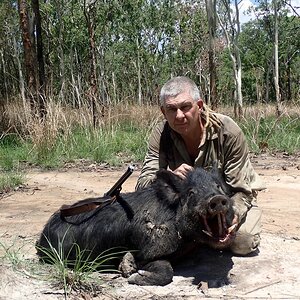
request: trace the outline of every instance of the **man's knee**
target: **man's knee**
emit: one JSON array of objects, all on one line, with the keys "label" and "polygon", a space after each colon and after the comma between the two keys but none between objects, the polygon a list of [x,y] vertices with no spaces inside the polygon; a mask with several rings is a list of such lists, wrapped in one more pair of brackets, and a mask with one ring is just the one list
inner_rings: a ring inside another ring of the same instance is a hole
[{"label": "man's knee", "polygon": [[244,223],[240,227],[236,234],[236,237],[229,249],[235,254],[242,255],[246,255],[251,253],[257,250],[258,246],[260,245],[261,219],[262,212],[259,207],[253,206],[248,212]]}]

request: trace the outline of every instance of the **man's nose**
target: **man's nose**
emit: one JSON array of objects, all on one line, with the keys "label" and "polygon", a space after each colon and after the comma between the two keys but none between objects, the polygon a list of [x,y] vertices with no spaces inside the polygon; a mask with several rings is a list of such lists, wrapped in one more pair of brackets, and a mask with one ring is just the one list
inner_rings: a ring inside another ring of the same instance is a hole
[{"label": "man's nose", "polygon": [[185,116],[182,110],[178,108],[177,109],[176,114],[176,118],[184,118]]}]

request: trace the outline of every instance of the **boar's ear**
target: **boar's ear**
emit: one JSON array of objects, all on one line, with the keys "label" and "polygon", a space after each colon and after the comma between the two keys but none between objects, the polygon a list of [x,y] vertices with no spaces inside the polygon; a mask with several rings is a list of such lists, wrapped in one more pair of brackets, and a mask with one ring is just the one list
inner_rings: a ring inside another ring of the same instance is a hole
[{"label": "boar's ear", "polygon": [[211,175],[215,181],[218,186],[220,187],[221,191],[228,196],[234,195],[232,189],[226,182],[221,172],[217,167],[217,165],[214,165],[212,169],[209,171]]},{"label": "boar's ear", "polygon": [[179,203],[180,197],[180,193],[182,189],[183,180],[181,179],[176,175],[169,171],[162,169],[163,170],[159,170],[156,174],[156,181],[158,190],[157,190],[159,198],[165,201],[171,205],[175,205]]}]

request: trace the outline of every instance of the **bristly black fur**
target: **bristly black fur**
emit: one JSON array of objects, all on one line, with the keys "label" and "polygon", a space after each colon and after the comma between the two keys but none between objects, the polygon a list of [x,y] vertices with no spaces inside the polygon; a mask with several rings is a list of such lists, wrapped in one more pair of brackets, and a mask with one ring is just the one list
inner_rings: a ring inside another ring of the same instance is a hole
[{"label": "bristly black fur", "polygon": [[124,193],[120,195],[121,199],[99,210],[91,211],[68,217],[64,221],[60,216],[60,211],[54,213],[45,226],[37,244],[37,252],[40,257],[44,256],[42,249],[51,249],[50,245],[56,249],[62,247],[65,258],[75,261],[76,255],[74,244],[89,253],[86,258],[92,260],[104,251],[116,247],[126,248],[133,251],[134,257],[140,271],[133,268],[132,274],[129,278],[129,282],[141,285],[163,285],[172,281],[173,273],[169,269],[169,265],[166,261],[192,241],[213,245],[216,241],[203,232],[205,228],[202,218],[209,218],[208,212],[212,210],[210,200],[218,201],[219,197],[225,204],[222,212],[226,217],[226,222],[230,225],[233,218],[232,204],[228,196],[230,192],[220,177],[214,173],[210,173],[199,168],[189,174],[187,180],[182,180],[170,171],[162,170],[157,173],[157,178],[152,185],[140,190],[130,193]]}]

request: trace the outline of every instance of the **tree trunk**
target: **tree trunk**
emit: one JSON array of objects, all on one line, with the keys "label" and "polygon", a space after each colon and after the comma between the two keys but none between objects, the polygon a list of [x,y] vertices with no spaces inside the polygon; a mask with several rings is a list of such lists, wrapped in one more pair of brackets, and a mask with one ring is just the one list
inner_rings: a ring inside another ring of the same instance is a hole
[{"label": "tree trunk", "polygon": [[65,74],[65,58],[63,48],[64,41],[64,37],[63,33],[65,28],[64,29],[64,24],[62,16],[65,8],[65,4],[63,0],[57,0],[56,3],[57,14],[58,22],[58,40],[59,40],[57,52],[58,52],[59,60],[59,69],[60,75],[59,73],[60,81],[60,85],[61,83],[59,94],[62,103],[65,103],[65,88],[66,86],[65,81],[66,83]]},{"label": "tree trunk", "polygon": [[242,84],[242,68],[240,56],[240,52],[238,42],[240,31],[239,13],[238,4],[237,0],[235,0],[235,17],[232,17],[230,3],[224,0],[222,2],[226,11],[227,20],[223,20],[229,23],[229,29],[225,26],[221,19],[219,15],[218,16],[219,22],[224,32],[226,38],[226,42],[230,57],[232,61],[232,64],[234,76],[235,89],[234,93],[235,103],[235,114],[237,118],[241,118],[243,115],[243,107]]},{"label": "tree trunk", "polygon": [[22,68],[19,56],[19,50],[18,52],[17,42],[15,36],[13,36],[14,54],[17,64],[18,68],[19,78],[19,87],[22,99],[24,106],[24,110],[25,108],[26,101],[25,90],[25,86],[23,74]]},{"label": "tree trunk", "polygon": [[32,113],[35,115],[38,113],[37,104],[37,77],[35,61],[35,57],[36,57],[35,53],[34,42],[31,37],[32,29],[30,25],[28,12],[27,1],[25,0],[18,0],[18,4],[20,20],[20,24],[22,35],[23,44],[24,52],[24,59],[26,79],[27,88],[26,89],[26,98],[29,100]]},{"label": "tree trunk", "polygon": [[96,57],[95,36],[95,32],[96,26],[94,18],[96,10],[95,4],[96,0],[95,2],[88,5],[87,6],[86,1],[84,1],[84,14],[86,19],[88,30],[89,37],[90,55],[90,86],[88,94],[91,104],[93,123],[94,129],[96,126],[96,122],[97,118],[96,113],[96,103],[98,96],[97,80],[96,69]]},{"label": "tree trunk", "polygon": [[41,19],[39,5],[39,0],[32,0],[32,7],[35,18],[35,24],[36,46],[36,50],[38,66],[38,96],[39,114],[42,119],[45,117],[46,113],[45,97],[46,83],[45,70],[43,52],[42,29],[41,23]]},{"label": "tree trunk", "polygon": [[[3,52],[2,50],[0,51],[1,55],[1,60],[3,68],[3,73],[4,75],[7,74],[5,62]],[[5,90],[6,100],[8,103],[8,91],[6,77],[5,75],[3,78],[3,81]],[[1,103],[1,99],[0,101]]]},{"label": "tree trunk", "polygon": [[216,30],[216,0],[206,0],[206,9],[208,22],[209,34],[209,68],[210,76],[209,97],[208,102],[214,110],[217,109],[219,103],[218,102],[217,96],[216,81],[216,67],[215,52]]},{"label": "tree trunk", "polygon": [[138,85],[138,105],[142,105],[142,96],[141,81],[141,77],[140,60],[140,53],[138,37],[136,38],[137,54],[137,63],[136,68],[137,66]]},{"label": "tree trunk", "polygon": [[273,0],[274,10],[274,82],[276,98],[276,113],[278,117],[282,114],[282,108],[280,91],[279,84],[279,73],[278,54],[278,15],[277,0]]}]

